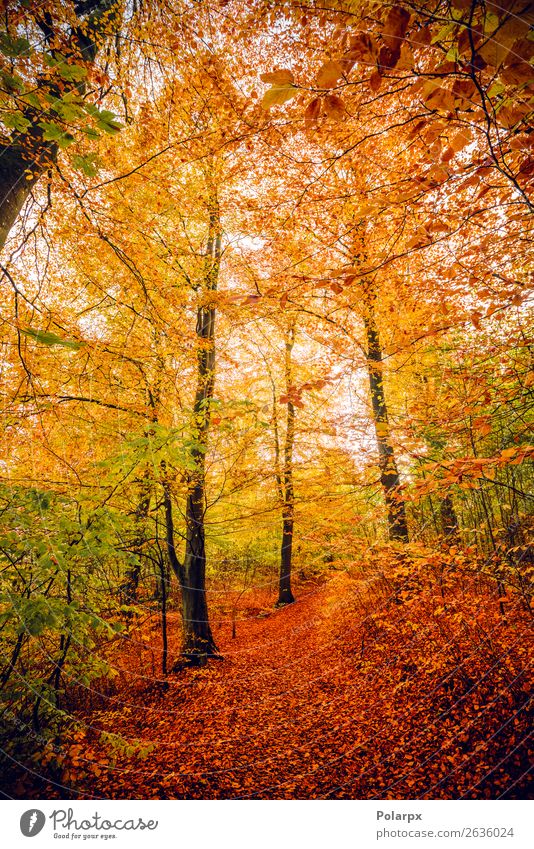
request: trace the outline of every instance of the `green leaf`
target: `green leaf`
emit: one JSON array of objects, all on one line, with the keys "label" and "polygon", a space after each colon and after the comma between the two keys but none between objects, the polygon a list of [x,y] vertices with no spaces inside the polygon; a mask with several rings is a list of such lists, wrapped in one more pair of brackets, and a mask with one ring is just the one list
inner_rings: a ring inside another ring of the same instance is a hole
[{"label": "green leaf", "polygon": [[446,55],[446,61],[450,61],[455,62],[459,61],[460,57],[458,46],[459,45],[453,44],[448,51]]},{"label": "green leaf", "polygon": [[88,138],[92,139],[96,139],[100,138],[100,133],[99,135],[98,131],[91,127],[83,127],[82,131]]},{"label": "green leaf", "polygon": [[19,634],[26,632],[32,636],[39,636],[46,628],[55,628],[59,625],[57,613],[54,611],[52,600],[41,597],[23,600],[18,611],[21,619],[20,625],[18,629]]},{"label": "green leaf", "polygon": [[452,35],[456,31],[457,25],[455,21],[450,22],[440,29],[436,35],[431,39],[431,44],[447,41]]},{"label": "green leaf", "polygon": [[486,11],[483,24],[484,33],[488,35],[495,32],[495,31],[499,26],[499,17],[495,14],[489,11]]},{"label": "green leaf", "polygon": [[64,132],[62,128],[58,125],[52,122],[47,122],[43,121],[39,122],[39,126],[43,131],[43,138],[47,141],[56,141],[62,136]]},{"label": "green leaf", "polygon": [[125,126],[116,121],[115,115],[107,110],[99,111],[99,114],[96,123],[97,127],[110,134],[117,134]]},{"label": "green leaf", "polygon": [[0,77],[5,88],[10,92],[21,92],[24,90],[24,86],[23,82],[20,78],[9,73],[5,70],[0,70]]},{"label": "green leaf", "polygon": [[33,339],[37,342],[49,346],[59,345],[72,350],[79,350],[84,343],[73,340],[66,340],[49,331],[39,330],[35,330],[31,328],[20,329],[20,333]]},{"label": "green leaf", "polygon": [[25,38],[14,38],[6,32],[2,32],[0,35],[0,51],[5,55],[11,57],[26,56],[30,55],[31,49],[30,42]]},{"label": "green leaf", "polygon": [[59,126],[53,122],[46,122],[39,122],[39,126],[43,131],[43,137],[45,141],[52,141],[62,148],[66,148],[75,141],[75,139],[70,132],[64,130]]},{"label": "green leaf", "polygon": [[50,108],[55,111],[65,122],[72,122],[84,117],[84,111],[81,106],[70,98],[66,97],[62,98],[59,98],[53,101]]},{"label": "green leaf", "polygon": [[66,148],[76,141],[74,137],[71,133],[65,132],[61,138],[57,140],[58,146],[62,148]]},{"label": "green leaf", "polygon": [[85,67],[68,62],[67,58],[61,54],[56,52],[54,55],[48,54],[44,54],[44,60],[47,65],[57,71],[62,78],[70,82],[78,82],[86,78],[87,74],[87,70]]},{"label": "green leaf", "polygon": [[35,92],[28,92],[22,96],[23,100],[30,105],[38,109],[41,109],[41,103],[38,96]]},{"label": "green leaf", "polygon": [[65,81],[78,82],[87,77],[87,69],[82,66],[76,65],[76,64],[60,63],[57,69],[59,73]]},{"label": "green leaf", "polygon": [[25,134],[32,123],[24,116],[22,112],[17,110],[16,112],[4,113],[1,115],[1,119],[5,126]]},{"label": "green leaf", "polygon": [[99,166],[98,156],[95,152],[84,156],[80,155],[75,155],[72,160],[74,168],[83,171],[84,174],[89,177],[93,177],[97,174]]},{"label": "green leaf", "polygon": [[96,126],[106,132],[113,134],[118,132],[124,127],[116,120],[116,116],[108,110],[100,110],[93,104],[89,103],[85,103],[84,106],[86,112],[94,119]]},{"label": "green leaf", "polygon": [[2,625],[10,619],[14,617],[14,615],[15,615],[13,610],[8,610],[1,613],[0,614],[0,625]]},{"label": "green leaf", "polygon": [[487,93],[488,97],[493,98],[498,96],[504,92],[505,87],[502,83],[498,82],[494,82],[489,89]]}]

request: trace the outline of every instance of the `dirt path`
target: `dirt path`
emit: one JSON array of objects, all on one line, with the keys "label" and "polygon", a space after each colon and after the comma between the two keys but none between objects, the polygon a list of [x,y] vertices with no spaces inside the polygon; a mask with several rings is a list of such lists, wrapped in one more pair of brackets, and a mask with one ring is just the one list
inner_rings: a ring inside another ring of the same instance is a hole
[{"label": "dirt path", "polygon": [[[160,637],[155,629],[133,653],[121,655],[123,670],[118,693],[104,710],[92,710],[83,716],[89,727],[82,740],[70,748],[70,762],[63,771],[62,784],[74,788],[74,797],[131,798],[381,798],[459,796],[463,791],[484,797],[488,780],[483,743],[492,733],[496,759],[511,749],[509,718],[521,703],[521,688],[512,704],[505,685],[501,668],[479,652],[468,654],[459,674],[450,648],[433,620],[419,621],[412,605],[388,610],[385,627],[372,615],[381,605],[366,599],[364,586],[340,573],[325,585],[302,587],[296,605],[253,615],[239,623],[237,638],[232,639],[228,620],[215,624],[216,639],[225,661],[170,675],[166,691],[150,672],[150,664],[143,665],[147,679],[140,678],[141,660]],[[179,653],[179,620],[176,613],[170,619],[171,658]],[[112,754],[99,736],[101,731],[120,736],[123,742]],[[521,681],[523,656],[514,659]],[[523,751],[519,750],[516,774],[522,769]],[[498,784],[499,772],[490,777]]]}]

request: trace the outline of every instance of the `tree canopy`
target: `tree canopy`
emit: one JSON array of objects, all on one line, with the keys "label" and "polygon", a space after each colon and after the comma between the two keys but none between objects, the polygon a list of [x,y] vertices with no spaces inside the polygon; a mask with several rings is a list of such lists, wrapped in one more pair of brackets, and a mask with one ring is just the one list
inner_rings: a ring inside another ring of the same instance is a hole
[{"label": "tree canopy", "polygon": [[34,796],[337,798],[489,798],[522,796],[528,773],[528,640],[533,566],[533,213],[534,9],[525,0],[333,1],[320,6],[288,0],[133,0],[7,0],[0,35],[0,198],[2,397],[0,460],[0,704],[7,795]]}]

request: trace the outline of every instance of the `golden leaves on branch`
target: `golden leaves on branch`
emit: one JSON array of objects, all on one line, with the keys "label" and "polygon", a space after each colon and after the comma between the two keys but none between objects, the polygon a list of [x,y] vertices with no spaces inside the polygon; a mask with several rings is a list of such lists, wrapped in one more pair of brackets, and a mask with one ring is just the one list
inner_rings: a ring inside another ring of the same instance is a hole
[{"label": "golden leaves on branch", "polygon": [[339,61],[331,60],[324,63],[317,74],[316,81],[319,88],[327,89],[332,88],[339,82],[343,75],[343,67]]},{"label": "golden leaves on branch", "polygon": [[496,68],[500,67],[508,56],[512,49],[514,43],[528,34],[530,28],[528,22],[518,17],[513,16],[498,26],[477,51],[487,64]]},{"label": "golden leaves on branch", "polygon": [[272,84],[271,88],[266,91],[263,97],[261,105],[263,109],[267,110],[276,105],[282,105],[295,96],[298,91],[298,87],[294,85],[294,77],[292,72],[288,69],[282,69],[274,71],[263,73],[260,77],[263,82]]},{"label": "golden leaves on branch", "polygon": [[343,99],[337,95],[333,94],[328,94],[323,97],[319,96],[313,98],[308,104],[304,113],[305,125],[308,127],[315,125],[322,116],[329,118],[337,122],[341,122],[345,115],[345,105]]},{"label": "golden leaves on branch", "polygon": [[533,109],[531,104],[526,102],[510,103],[510,104],[502,107],[497,114],[498,123],[505,128],[510,129],[523,121],[529,122],[533,114]]},{"label": "golden leaves on branch", "polygon": [[455,154],[459,152],[466,146],[473,141],[473,132],[468,128],[461,128],[449,138],[449,145]]},{"label": "golden leaves on branch", "polygon": [[262,101],[262,108],[267,110],[276,105],[282,105],[295,96],[298,90],[297,87],[291,85],[279,86],[277,85],[270,88],[264,95]]},{"label": "golden leaves on branch", "polygon": [[394,6],[388,10],[384,23],[382,34],[383,43],[392,50],[396,50],[405,36],[407,31],[411,16],[409,12],[404,8],[400,6]]},{"label": "golden leaves on branch", "polygon": [[281,69],[271,72],[267,72],[260,75],[260,79],[264,82],[282,86],[294,84],[294,76],[290,69]]},{"label": "golden leaves on branch", "polygon": [[348,50],[339,61],[342,66],[346,74],[351,70],[356,62],[361,62],[368,65],[374,65],[376,60],[377,52],[377,46],[372,36],[365,32],[358,32],[348,38]]}]

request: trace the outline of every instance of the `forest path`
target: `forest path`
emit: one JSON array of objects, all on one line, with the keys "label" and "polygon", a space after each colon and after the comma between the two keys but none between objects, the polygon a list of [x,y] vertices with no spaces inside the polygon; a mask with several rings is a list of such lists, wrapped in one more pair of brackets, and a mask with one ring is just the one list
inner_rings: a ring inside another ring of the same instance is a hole
[{"label": "forest path", "polygon": [[[147,649],[142,645],[121,660],[131,685],[113,700],[112,710],[94,711],[84,717],[94,733],[98,729],[115,734],[152,751],[142,757],[118,753],[115,768],[78,783],[78,790],[95,796],[179,798],[184,796],[231,797],[309,796],[311,783],[314,793],[326,794],[334,788],[333,774],[345,781],[348,762],[361,756],[357,750],[363,729],[352,712],[358,683],[349,642],[337,629],[337,624],[346,623],[347,606],[356,607],[354,592],[344,599],[342,587],[349,579],[341,572],[325,584],[301,586],[297,603],[284,608],[256,610],[238,622],[236,639],[232,639],[230,620],[213,616],[215,637],[224,660],[210,662],[207,667],[182,671],[168,676],[168,689],[164,691],[161,683],[135,681],[139,659]],[[178,613],[168,615],[170,662],[179,653],[180,619]],[[99,761],[103,751],[93,741],[91,751]],[[362,605],[360,619],[367,615]]]},{"label": "forest path", "polygon": [[[494,798],[501,792],[524,793],[528,766],[529,622],[519,607],[512,623],[501,618],[498,605],[462,587],[444,602],[433,583],[397,603],[366,580],[337,571],[324,583],[299,586],[296,604],[275,611],[270,594],[242,601],[236,639],[232,639],[231,611],[212,605],[211,615],[215,637],[224,660],[170,674],[164,682],[158,672],[161,654],[161,630],[156,616],[116,647],[110,659],[121,667],[112,694],[77,716],[87,725],[71,745],[60,783],[79,798]],[[180,616],[169,613],[169,659],[177,659],[180,651]],[[46,794],[57,794],[57,787],[47,785]]]}]

